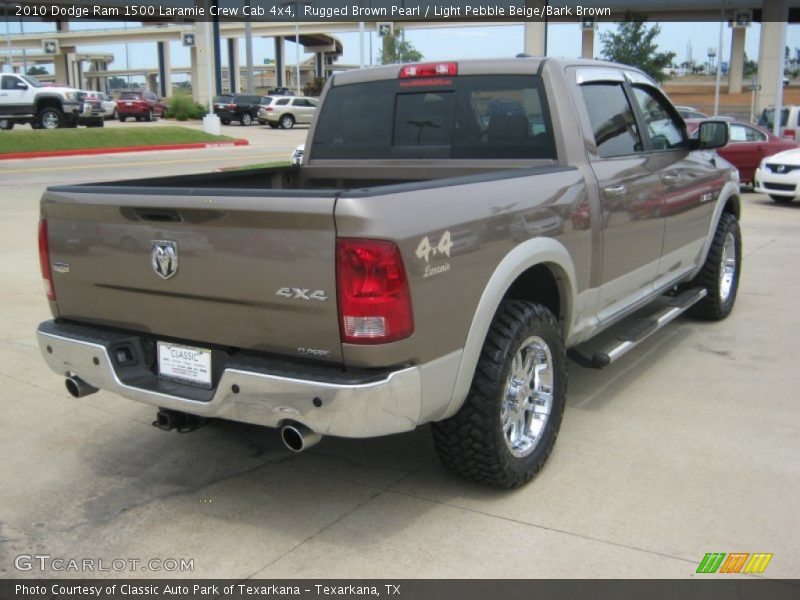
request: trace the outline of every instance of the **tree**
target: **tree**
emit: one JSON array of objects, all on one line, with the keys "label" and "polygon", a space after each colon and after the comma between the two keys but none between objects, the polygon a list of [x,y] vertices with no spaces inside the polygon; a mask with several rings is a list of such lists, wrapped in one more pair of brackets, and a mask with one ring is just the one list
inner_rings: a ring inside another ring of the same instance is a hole
[{"label": "tree", "polygon": [[379,64],[388,64],[412,62],[417,62],[423,60],[423,54],[416,49],[412,44],[404,39],[402,28],[396,28],[393,32],[386,34],[383,38],[383,47],[378,57]]},{"label": "tree", "polygon": [[617,32],[606,32],[601,34],[602,56],[607,60],[634,66],[639,68],[659,82],[667,78],[664,69],[671,64],[675,56],[675,52],[658,52],[658,46],[653,40],[662,30],[657,24],[649,28],[645,25],[645,17],[627,11],[624,21],[617,24]]},{"label": "tree", "polygon": [[108,89],[120,89],[128,87],[127,81],[121,77],[113,76],[108,79]]},{"label": "tree", "polygon": [[27,74],[31,76],[44,75],[48,74],[47,68],[36,66],[32,66],[27,69]]}]

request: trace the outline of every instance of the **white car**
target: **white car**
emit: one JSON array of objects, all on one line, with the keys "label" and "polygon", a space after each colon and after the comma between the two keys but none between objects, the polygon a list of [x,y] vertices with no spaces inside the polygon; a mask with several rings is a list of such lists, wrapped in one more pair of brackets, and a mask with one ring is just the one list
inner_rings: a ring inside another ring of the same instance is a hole
[{"label": "white car", "polygon": [[754,181],[754,191],[760,193],[767,194],[777,203],[787,203],[800,197],[800,148],[777,153],[763,159],[755,172]]},{"label": "white car", "polygon": [[304,152],[304,148],[305,144],[304,143],[297,146],[291,155],[291,164],[294,166],[301,166]]},{"label": "white car", "polygon": [[117,118],[117,104],[104,93],[96,91],[86,91],[85,93],[87,98],[100,100],[103,108],[103,116],[106,118]]}]

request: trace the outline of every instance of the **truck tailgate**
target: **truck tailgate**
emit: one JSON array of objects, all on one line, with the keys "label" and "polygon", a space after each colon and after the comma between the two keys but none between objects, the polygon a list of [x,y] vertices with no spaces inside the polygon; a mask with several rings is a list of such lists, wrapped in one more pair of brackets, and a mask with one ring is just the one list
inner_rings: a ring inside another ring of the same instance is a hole
[{"label": "truck tailgate", "polygon": [[50,254],[56,297],[55,311],[60,318],[106,325],[178,340],[256,350],[333,361],[342,360],[336,300],[334,194],[302,195],[288,191],[263,194],[221,193],[216,190],[164,190],[100,187],[95,189],[62,187],[48,190],[42,200],[42,217],[47,220]]}]

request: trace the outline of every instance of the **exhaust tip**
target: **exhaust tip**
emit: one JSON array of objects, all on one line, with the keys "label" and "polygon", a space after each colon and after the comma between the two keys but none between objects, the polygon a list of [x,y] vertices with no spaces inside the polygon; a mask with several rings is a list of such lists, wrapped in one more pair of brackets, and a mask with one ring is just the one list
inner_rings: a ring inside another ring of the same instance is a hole
[{"label": "exhaust tip", "polygon": [[299,424],[290,424],[284,426],[281,430],[281,438],[286,447],[293,452],[301,452],[314,445],[320,441],[322,436],[312,431],[303,425]]},{"label": "exhaust tip", "polygon": [[98,389],[90,385],[86,382],[76,376],[72,376],[65,379],[65,386],[69,394],[75,398],[78,398],[90,395],[98,391]]}]

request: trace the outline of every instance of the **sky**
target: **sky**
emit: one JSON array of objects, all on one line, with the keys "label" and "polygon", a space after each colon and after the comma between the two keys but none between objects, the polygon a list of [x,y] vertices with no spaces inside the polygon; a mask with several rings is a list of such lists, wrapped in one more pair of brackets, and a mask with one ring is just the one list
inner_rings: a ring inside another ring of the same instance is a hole
[{"label": "sky", "polygon": [[[523,26],[518,24],[433,29],[408,30],[405,37],[429,60],[467,58],[510,57],[523,51]],[[719,23],[692,22],[688,23],[665,22],[660,24],[661,32],[656,39],[660,49],[675,52],[677,64],[687,59],[690,44],[695,63],[706,62],[707,48],[718,45]],[[577,57],[581,51],[581,33],[579,23],[548,25],[548,56]],[[155,43],[129,44],[127,60],[131,68],[157,66]],[[357,32],[335,34],[343,43],[344,53],[338,62],[345,64],[359,64],[359,36]],[[126,67],[126,53],[124,44],[103,46],[79,46],[80,51],[113,52],[116,57],[110,69]],[[275,59],[273,39],[254,37],[254,63],[263,64],[265,58]],[[754,60],[758,53],[760,25],[755,23],[748,28],[746,36],[746,55]],[[178,42],[171,42],[172,66],[189,66],[189,51]],[[367,65],[371,54],[374,63],[380,46],[379,38],[374,33],[365,37],[365,52]],[[121,27],[121,23],[103,22],[72,22],[72,30]],[[800,25],[790,24],[787,33],[787,44],[791,49],[800,48]],[[51,23],[24,23],[25,33],[55,30]],[[730,53],[731,31],[726,25],[723,30],[723,60],[727,61]],[[595,55],[599,56],[601,49],[599,34],[615,28],[614,24],[600,24],[595,39]],[[21,23],[12,21],[1,26],[4,35],[9,28],[12,34],[20,32]],[[292,43],[286,45],[287,64],[294,64],[295,51]],[[240,42],[240,60],[245,61],[243,38]],[[127,27],[139,27],[140,23],[128,23]],[[223,43],[223,62],[228,57]],[[300,52],[301,61],[311,56]],[[175,78],[178,82],[182,76],[175,74]],[[0,53],[4,49],[0,40]]]}]

